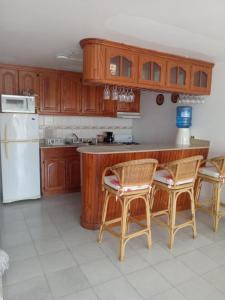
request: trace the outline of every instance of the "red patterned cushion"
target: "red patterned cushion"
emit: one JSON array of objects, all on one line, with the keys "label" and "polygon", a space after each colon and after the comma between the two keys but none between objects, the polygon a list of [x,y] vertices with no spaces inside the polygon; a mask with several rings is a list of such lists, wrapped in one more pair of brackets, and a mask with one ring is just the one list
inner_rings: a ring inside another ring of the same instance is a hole
[{"label": "red patterned cushion", "polygon": [[216,178],[220,178],[219,177],[224,179],[225,178],[225,174],[222,176],[221,177],[219,173],[216,168],[217,167],[211,166],[207,166],[199,168],[199,173],[204,175],[211,176]]},{"label": "red patterned cushion", "polygon": [[[155,172],[154,180],[164,183],[171,186],[174,185],[174,181],[171,176],[170,173],[166,170],[159,170]],[[194,179],[193,178],[189,178],[187,179],[181,180],[176,182],[176,185],[180,185],[189,183],[193,182]]]},{"label": "red patterned cushion", "polygon": [[112,176],[105,176],[104,181],[105,184],[116,190],[122,190],[126,192],[137,190],[140,190],[149,188],[149,185],[133,186],[121,187],[117,178],[115,175],[110,175]]}]

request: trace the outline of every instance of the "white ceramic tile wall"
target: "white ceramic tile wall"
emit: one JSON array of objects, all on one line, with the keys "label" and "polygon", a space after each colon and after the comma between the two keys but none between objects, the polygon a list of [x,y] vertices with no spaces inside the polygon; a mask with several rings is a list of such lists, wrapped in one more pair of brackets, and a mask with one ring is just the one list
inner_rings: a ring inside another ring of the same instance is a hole
[{"label": "white ceramic tile wall", "polygon": [[72,133],[74,132],[80,137],[89,138],[94,137],[98,134],[100,134],[105,131],[112,131],[115,133],[127,134],[132,134],[132,119],[123,119],[104,117],[84,117],[62,116],[40,116],[39,121],[39,132],[40,138],[56,137],[61,138],[71,137]]}]

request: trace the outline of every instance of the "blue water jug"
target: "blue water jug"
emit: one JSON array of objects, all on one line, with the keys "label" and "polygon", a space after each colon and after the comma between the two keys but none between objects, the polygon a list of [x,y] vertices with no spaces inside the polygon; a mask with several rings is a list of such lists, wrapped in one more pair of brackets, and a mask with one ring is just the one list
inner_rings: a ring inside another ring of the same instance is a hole
[{"label": "blue water jug", "polygon": [[176,124],[177,128],[189,128],[192,124],[192,107],[190,106],[177,106],[176,111]]}]

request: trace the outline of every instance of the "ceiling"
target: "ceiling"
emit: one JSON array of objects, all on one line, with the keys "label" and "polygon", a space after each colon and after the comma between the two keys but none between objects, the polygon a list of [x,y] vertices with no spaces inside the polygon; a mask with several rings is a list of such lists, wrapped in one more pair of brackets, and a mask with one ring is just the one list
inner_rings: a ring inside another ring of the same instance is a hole
[{"label": "ceiling", "polygon": [[[88,37],[98,37],[158,50],[214,62],[225,61],[225,0],[219,0],[123,0],[30,0],[0,0],[0,63],[8,63],[38,66],[77,71],[82,70],[82,51],[79,45],[80,39]],[[57,55],[68,56],[72,59],[57,58]]]}]

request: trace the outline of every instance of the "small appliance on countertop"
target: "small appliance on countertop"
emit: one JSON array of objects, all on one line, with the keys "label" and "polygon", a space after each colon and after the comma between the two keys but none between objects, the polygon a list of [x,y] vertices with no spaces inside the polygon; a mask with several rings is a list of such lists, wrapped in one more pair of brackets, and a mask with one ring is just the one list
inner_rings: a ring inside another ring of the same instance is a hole
[{"label": "small appliance on countertop", "polygon": [[104,142],[108,144],[112,144],[114,141],[114,136],[113,132],[104,132],[104,137],[105,135]]}]

